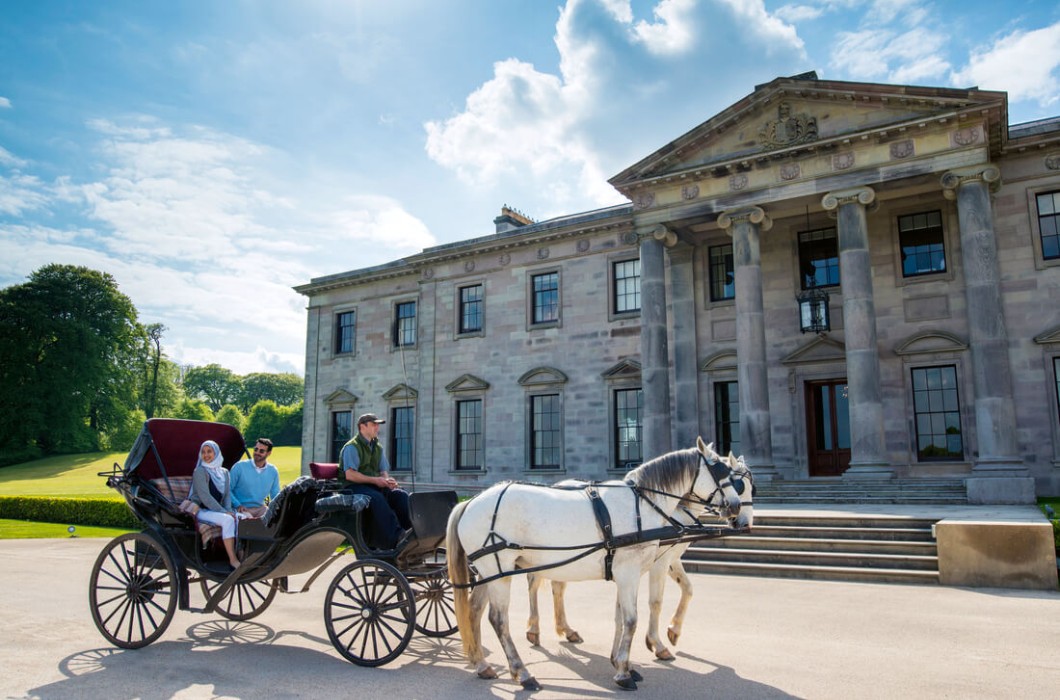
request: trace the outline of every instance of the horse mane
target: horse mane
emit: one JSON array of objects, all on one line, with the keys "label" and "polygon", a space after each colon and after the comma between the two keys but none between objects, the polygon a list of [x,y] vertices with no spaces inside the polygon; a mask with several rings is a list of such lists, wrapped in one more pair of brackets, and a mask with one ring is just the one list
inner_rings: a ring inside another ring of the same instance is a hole
[{"label": "horse mane", "polygon": [[695,447],[671,452],[644,463],[627,473],[625,478],[640,487],[680,497],[687,494],[692,487],[698,468],[698,451]]}]

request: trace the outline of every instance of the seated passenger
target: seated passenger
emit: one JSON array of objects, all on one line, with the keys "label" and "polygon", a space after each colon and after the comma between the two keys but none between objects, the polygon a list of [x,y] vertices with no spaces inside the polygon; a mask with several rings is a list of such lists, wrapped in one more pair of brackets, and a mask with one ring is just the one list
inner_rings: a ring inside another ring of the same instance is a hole
[{"label": "seated passenger", "polygon": [[276,498],[280,490],[279,476],[277,468],[267,461],[273,449],[273,442],[267,438],[259,438],[254,447],[252,459],[239,461],[230,469],[232,506],[240,513],[252,518],[261,518],[267,510],[266,497],[270,501]]},{"label": "seated passenger", "polygon": [[407,541],[411,531],[408,493],[398,488],[396,480],[389,477],[389,464],[378,441],[379,425],[386,422],[370,412],[360,416],[358,420],[358,435],[345,444],[341,451],[339,480],[347,492],[363,494],[371,500],[368,510],[369,532],[373,534],[379,549],[394,549]]},{"label": "seated passenger", "polygon": [[231,567],[236,568],[241,564],[235,552],[236,527],[238,515],[232,508],[229,471],[223,467],[223,456],[217,443],[208,439],[201,446],[197,463],[193,473],[192,489],[189,498],[201,507],[196,516],[198,520],[219,526],[222,530],[222,539]]}]

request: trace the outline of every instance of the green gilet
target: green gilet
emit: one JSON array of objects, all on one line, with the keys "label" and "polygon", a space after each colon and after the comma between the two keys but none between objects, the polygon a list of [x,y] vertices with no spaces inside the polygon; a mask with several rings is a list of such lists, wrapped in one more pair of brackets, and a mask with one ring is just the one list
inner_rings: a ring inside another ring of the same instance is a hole
[{"label": "green gilet", "polygon": [[[374,441],[374,445],[369,445],[359,434],[345,444],[343,449],[348,446],[353,445],[357,450],[359,457],[359,464],[358,471],[364,475],[374,477],[380,475],[379,467],[382,456],[382,449],[378,441]],[[340,471],[340,480],[345,480],[345,465],[343,465]]]}]

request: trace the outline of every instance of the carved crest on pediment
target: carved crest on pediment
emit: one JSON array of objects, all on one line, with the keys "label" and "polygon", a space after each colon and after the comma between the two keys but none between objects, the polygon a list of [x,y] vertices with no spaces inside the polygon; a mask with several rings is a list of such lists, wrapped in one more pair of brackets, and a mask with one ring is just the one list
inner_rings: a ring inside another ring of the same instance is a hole
[{"label": "carved crest on pediment", "polygon": [[778,118],[767,122],[759,132],[759,141],[764,148],[779,148],[817,140],[818,134],[816,118],[805,113],[799,114],[792,114],[790,104],[783,101],[778,108]]}]

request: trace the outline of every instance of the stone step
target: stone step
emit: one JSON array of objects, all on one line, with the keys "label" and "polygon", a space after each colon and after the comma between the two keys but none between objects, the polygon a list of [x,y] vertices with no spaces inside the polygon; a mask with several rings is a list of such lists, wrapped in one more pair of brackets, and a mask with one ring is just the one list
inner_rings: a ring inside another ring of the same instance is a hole
[{"label": "stone step", "polygon": [[699,573],[764,577],[792,578],[860,582],[935,585],[939,583],[938,572],[902,569],[886,569],[855,567],[782,565],[747,562],[729,562],[694,560],[685,561],[686,570]]},{"label": "stone step", "polygon": [[912,496],[907,494],[879,495],[867,495],[863,494],[855,495],[817,495],[795,494],[786,496],[776,495],[769,496],[760,494],[755,497],[756,504],[812,504],[835,505],[846,503],[864,504],[923,505],[967,505],[967,499],[965,495],[944,496],[940,495]]},{"label": "stone step", "polygon": [[685,561],[720,563],[761,564],[775,566],[811,566],[885,570],[909,570],[938,572],[938,557],[933,555],[886,554],[867,552],[839,552],[819,550],[801,551],[774,549],[720,548],[714,549],[690,548],[684,557]]},{"label": "stone step", "polygon": [[751,533],[759,537],[788,538],[802,538],[810,540],[846,539],[851,540],[927,541],[933,541],[933,535],[930,528],[911,527],[907,528],[891,527],[874,527],[840,526],[813,523],[784,525],[767,525],[756,522]]},{"label": "stone step", "polygon": [[924,556],[937,556],[937,544],[932,541],[842,539],[756,536],[752,534],[728,537],[721,537],[699,541],[690,548],[689,556],[696,557],[700,551],[706,553],[716,549],[747,549],[840,552],[852,553],[869,552],[880,554]]}]

